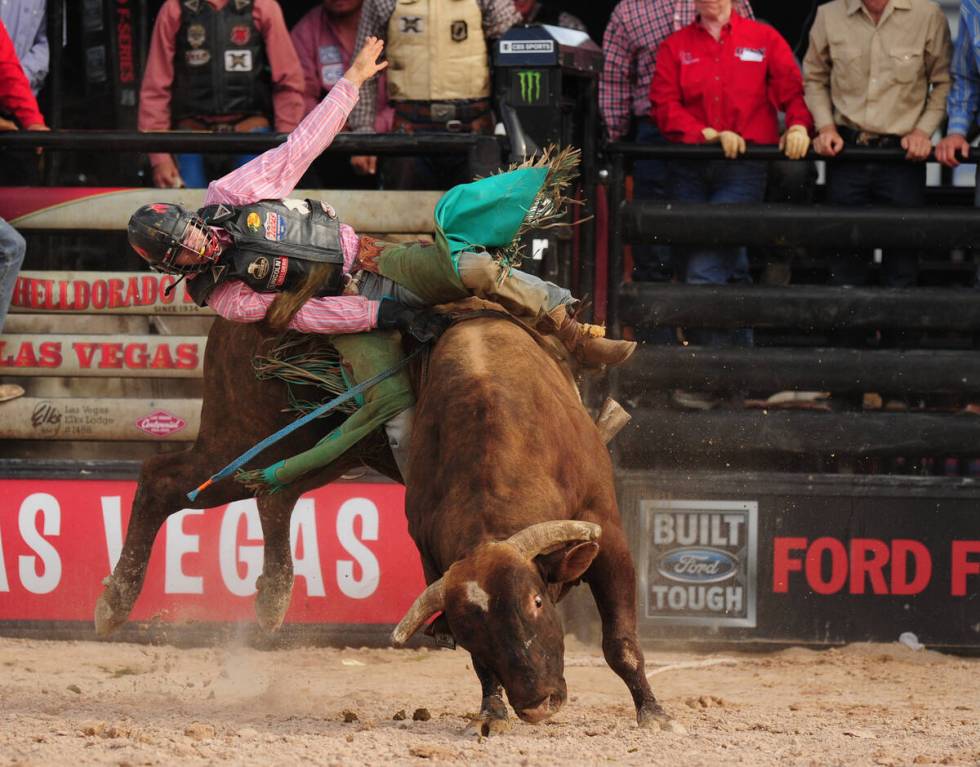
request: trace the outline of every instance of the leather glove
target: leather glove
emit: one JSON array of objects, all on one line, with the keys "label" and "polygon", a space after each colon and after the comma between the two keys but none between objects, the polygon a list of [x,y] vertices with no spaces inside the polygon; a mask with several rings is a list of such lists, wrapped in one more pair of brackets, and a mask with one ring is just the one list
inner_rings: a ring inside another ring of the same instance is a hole
[{"label": "leather glove", "polygon": [[451,324],[451,320],[447,315],[439,314],[425,308],[415,308],[391,299],[385,298],[380,303],[377,321],[377,328],[384,330],[396,329],[405,334],[410,335],[418,341],[424,343],[438,338]]},{"label": "leather glove", "polygon": [[784,152],[785,156],[792,160],[797,160],[803,158],[806,154],[810,144],[810,140],[807,129],[802,125],[797,124],[792,126],[787,129],[780,139],[779,144],[779,149]]},{"label": "leather glove", "polygon": [[707,127],[702,130],[702,135],[707,143],[720,143],[725,157],[729,159],[734,159],[739,155],[746,151],[746,142],[740,135],[732,131],[723,131],[719,132],[712,128]]}]

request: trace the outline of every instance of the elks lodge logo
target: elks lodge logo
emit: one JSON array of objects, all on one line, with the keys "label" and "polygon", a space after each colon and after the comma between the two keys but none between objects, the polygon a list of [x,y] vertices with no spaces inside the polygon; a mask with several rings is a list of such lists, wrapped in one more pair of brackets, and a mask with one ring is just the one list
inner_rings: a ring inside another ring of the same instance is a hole
[{"label": "elks lodge logo", "polygon": [[534,103],[540,100],[541,96],[541,71],[520,71],[518,74],[520,84],[522,101],[526,103]]}]

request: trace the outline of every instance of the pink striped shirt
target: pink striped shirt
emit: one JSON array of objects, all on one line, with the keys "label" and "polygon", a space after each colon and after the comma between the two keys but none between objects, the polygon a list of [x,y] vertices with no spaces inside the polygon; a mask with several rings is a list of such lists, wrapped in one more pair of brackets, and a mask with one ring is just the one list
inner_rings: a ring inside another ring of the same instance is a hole
[{"label": "pink striped shirt", "polygon": [[[341,79],[328,94],[295,128],[284,143],[266,152],[209,185],[204,205],[222,203],[238,206],[264,199],[282,199],[288,196],[311,163],[328,146],[343,127],[358,98],[358,90],[347,79]],[[288,327],[302,332],[332,334],[363,332],[376,327],[378,303],[359,296],[310,298],[294,316]],[[235,280],[218,285],[208,298],[208,303],[221,317],[238,322],[258,322],[264,317],[276,294],[256,292],[241,281]],[[358,236],[350,226],[341,224],[340,232],[345,274],[351,270],[359,249]]]}]

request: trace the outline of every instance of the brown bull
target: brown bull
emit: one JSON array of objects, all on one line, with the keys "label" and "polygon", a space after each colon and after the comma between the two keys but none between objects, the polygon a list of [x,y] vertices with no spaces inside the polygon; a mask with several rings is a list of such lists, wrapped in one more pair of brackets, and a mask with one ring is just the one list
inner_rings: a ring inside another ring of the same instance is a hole
[{"label": "brown bull", "polygon": [[639,724],[679,730],[655,699],[644,672],[644,660],[636,636],[634,567],[618,514],[611,462],[602,438],[581,402],[567,370],[517,325],[493,319],[479,319],[454,326],[443,337],[430,358],[427,383],[420,394],[413,436],[406,504],[410,532],[419,549],[428,586],[392,635],[395,643],[402,644],[435,614],[443,613],[435,631],[447,629],[471,655],[483,694],[479,727],[485,734],[501,727],[507,716],[502,691],[521,719],[537,723],[557,711],[567,697],[563,671],[563,631],[555,603],[581,578],[590,586],[602,619],[603,651],[609,666],[625,681],[634,699]]},{"label": "brown bull", "polygon": [[[428,587],[393,634],[402,643],[430,617],[441,611],[455,639],[470,652],[483,689],[480,727],[485,733],[498,729],[507,719],[502,690],[522,719],[538,722],[557,711],[567,696],[563,674],[563,632],[555,604],[580,577],[590,584],[602,619],[604,655],[612,668],[624,679],[635,701],[638,723],[675,727],[649,690],[635,628],[635,573],[616,507],[611,464],[604,443],[580,401],[568,371],[521,328],[507,320],[484,318],[457,325],[448,331],[434,351],[419,401],[407,499],[410,531],[420,551]],[[249,361],[266,339],[256,327],[217,320],[211,329],[205,360],[205,389],[198,440],[187,450],[155,456],[144,463],[121,556],[96,606],[96,629],[104,636],[124,624],[140,592],[154,538],[168,516],[189,505],[184,494],[266,436],[288,423],[286,386],[254,378]],[[258,497],[258,506],[265,542],[264,570],[258,581],[256,611],[260,624],[269,631],[279,628],[289,604],[293,580],[288,518],[299,495],[335,479],[351,467],[366,464],[393,478],[399,475],[381,433],[350,449],[336,464],[304,477],[275,495]],[[319,421],[296,432],[254,460],[260,466],[307,449],[336,423]],[[194,507],[210,508],[249,496],[237,482],[225,479],[201,493]]]}]

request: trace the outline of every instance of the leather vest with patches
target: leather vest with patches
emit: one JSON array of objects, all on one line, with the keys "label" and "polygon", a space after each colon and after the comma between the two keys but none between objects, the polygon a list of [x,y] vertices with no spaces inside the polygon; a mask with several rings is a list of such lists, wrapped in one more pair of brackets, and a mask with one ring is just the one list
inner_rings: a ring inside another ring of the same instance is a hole
[{"label": "leather vest with patches", "polygon": [[188,292],[198,305],[204,306],[211,292],[220,284],[229,280],[241,280],[258,292],[275,292],[295,290],[317,264],[329,264],[333,267],[315,296],[337,296],[343,291],[344,259],[340,238],[339,222],[334,211],[317,200],[267,200],[240,207],[213,205],[200,209],[199,214],[210,225],[223,228],[232,238],[234,246],[224,248],[217,262],[187,281]]},{"label": "leather vest with patches", "polygon": [[264,41],[253,17],[253,0],[230,0],[220,12],[205,0],[181,0],[181,23],[176,40],[172,94],[172,115],[175,122],[183,118],[238,114],[247,115],[271,115],[272,109],[270,69],[266,58]]},{"label": "leather vest with patches", "polygon": [[483,30],[481,9],[475,0],[396,0],[395,8],[388,22],[386,53],[390,65],[387,71],[389,100],[431,101],[474,100],[488,97],[490,93],[490,78],[487,46]]}]

